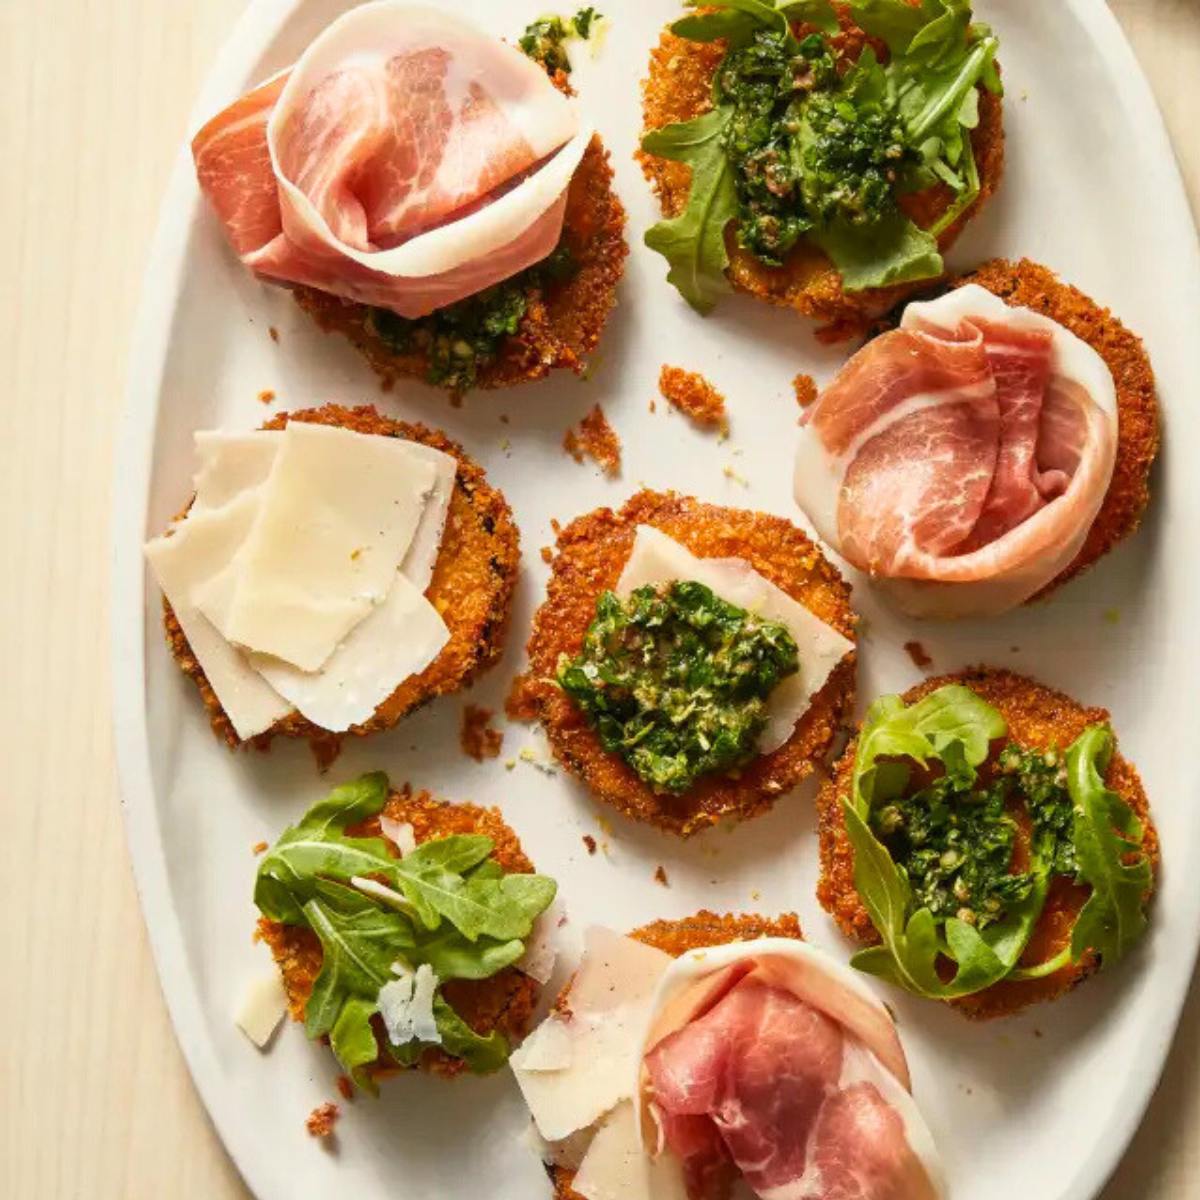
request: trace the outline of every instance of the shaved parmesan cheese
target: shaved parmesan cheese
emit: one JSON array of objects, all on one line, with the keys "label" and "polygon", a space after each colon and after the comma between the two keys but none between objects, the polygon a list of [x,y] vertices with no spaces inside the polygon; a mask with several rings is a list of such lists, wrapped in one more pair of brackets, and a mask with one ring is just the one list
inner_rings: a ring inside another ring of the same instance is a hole
[{"label": "shaved parmesan cheese", "polygon": [[294,421],[288,424],[281,447],[261,492],[261,507],[240,555],[237,582],[226,608],[200,598],[199,608],[229,640],[249,650],[272,655],[304,671],[319,671],[349,632],[385,599],[418,527],[425,501],[434,489],[435,467],[402,440],[361,434],[332,426]]},{"label": "shaved parmesan cheese", "polygon": [[450,455],[417,442],[405,441],[410,453],[432,465],[434,472],[433,489],[427,500],[409,548],[401,564],[401,571],[419,592],[424,593],[430,585],[440,548],[457,473],[457,461]]},{"label": "shaved parmesan cheese", "polygon": [[195,493],[191,513],[221,506],[246,492],[260,487],[269,475],[284,436],[282,431],[229,432],[217,430],[195,432],[194,441],[199,467],[193,478]]},{"label": "shaved parmesan cheese", "polygon": [[677,581],[695,581],[709,587],[717,596],[762,618],[780,622],[789,630],[798,647],[799,671],[781,681],[771,692],[766,705],[767,724],[759,740],[759,750],[767,755],[785,744],[836,666],[855,647],[853,643],[741,559],[699,558],[654,526],[639,525],[631,554],[617,583],[616,593],[624,599],[640,586],[658,586]]},{"label": "shaved parmesan cheese", "polygon": [[537,1028],[508,1060],[541,1135],[555,1143],[594,1123],[621,1100],[631,1097],[635,1089],[641,1037],[657,982],[671,961],[669,955],[598,926],[586,931],[584,957],[570,989],[570,1016],[552,1015]]},{"label": "shaved parmesan cheese", "polygon": [[145,557],[209,683],[214,690],[238,737],[244,740],[263,732],[294,710],[200,612],[195,603],[196,593],[224,570],[248,534],[256,512],[257,498],[251,493],[222,507],[191,515],[174,526],[170,534],[151,540],[145,547]]},{"label": "shaved parmesan cheese", "polygon": [[596,1132],[572,1182],[572,1190],[587,1200],[688,1200],[681,1162],[674,1155],[666,1154],[653,1159],[644,1152],[639,1142],[633,1103],[627,1099],[611,1112]]},{"label": "shaved parmesan cheese", "polygon": [[517,968],[539,983],[546,984],[552,977],[558,953],[557,941],[558,929],[565,921],[565,909],[560,898],[557,894],[553,903],[536,918],[526,943],[525,951],[521,959],[515,964]]},{"label": "shaved parmesan cheese", "polygon": [[287,1011],[287,996],[278,971],[273,971],[252,981],[247,988],[235,1019],[237,1025],[251,1042],[261,1050],[267,1046]]},{"label": "shaved parmesan cheese", "polygon": [[394,844],[402,857],[411,853],[415,850],[417,845],[414,828],[411,823],[397,821],[385,815],[380,815],[380,822],[381,831],[386,838]]},{"label": "shaved parmesan cheese", "polygon": [[411,916],[416,916],[416,911],[410,902],[401,893],[382,883],[369,877],[353,876],[350,880],[351,885],[362,893],[380,901],[386,905]]},{"label": "shaved parmesan cheese", "polygon": [[341,732],[367,720],[400,682],[427,669],[450,639],[449,630],[438,612],[406,576],[397,572],[384,600],[346,636],[318,673],[302,671],[277,658],[252,653],[249,660],[278,693],[292,703],[304,716],[326,730]]},{"label": "shaved parmesan cheese", "polygon": [[433,1013],[432,1003],[439,980],[428,963],[422,963],[414,972],[398,962],[392,967],[399,977],[383,985],[378,995],[378,1007],[392,1045],[402,1046],[414,1041],[429,1044],[441,1044],[441,1037]]}]

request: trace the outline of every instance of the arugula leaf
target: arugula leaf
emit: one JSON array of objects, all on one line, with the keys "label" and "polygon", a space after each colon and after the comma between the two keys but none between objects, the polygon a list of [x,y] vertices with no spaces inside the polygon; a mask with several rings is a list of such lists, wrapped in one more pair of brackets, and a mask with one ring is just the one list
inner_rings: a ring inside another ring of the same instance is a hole
[{"label": "arugula leaf", "polygon": [[[1117,793],[1105,786],[1102,775],[1111,758],[1114,738],[1106,726],[1089,726],[1067,750],[1068,789],[1075,807],[1073,838],[1079,867],[1078,880],[1091,886],[1092,892],[1076,920],[1071,939],[1072,957],[1076,959],[1089,950],[1098,953],[1105,968],[1123,957],[1146,928],[1145,899],[1152,885],[1151,864],[1146,854],[1138,849],[1145,835],[1142,823]],[[1135,853],[1133,861],[1124,860]]]},{"label": "arugula leaf", "polygon": [[332,1031],[348,998],[357,998],[375,1004],[380,988],[394,977],[390,967],[413,943],[411,925],[402,914],[383,909],[354,889],[322,880],[317,883],[317,895],[303,905],[306,922],[320,939],[323,952],[322,965],[306,1007],[305,1032],[312,1039]]},{"label": "arugula leaf", "polygon": [[344,1002],[330,1032],[330,1046],[335,1056],[351,1079],[359,1086],[374,1094],[377,1090],[377,1085],[365,1069],[379,1057],[379,1048],[371,1020],[377,1009],[375,1002],[360,998],[350,998]]},{"label": "arugula leaf", "polygon": [[690,14],[671,24],[671,32],[681,37],[700,42],[709,42],[725,38],[733,48],[745,44],[760,29],[773,29],[785,35],[789,33],[788,18],[768,0],[706,0],[703,12]]},{"label": "arugula leaf", "polygon": [[944,264],[934,235],[917,227],[906,215],[897,210],[868,226],[836,224],[814,228],[808,235],[829,257],[841,276],[844,290],[856,291],[935,277],[942,273]]},{"label": "arugula leaf", "polygon": [[502,1067],[508,1061],[509,1045],[506,1038],[497,1029],[485,1036],[476,1033],[440,995],[435,996],[433,1003],[434,1017],[441,1036],[443,1049],[466,1062],[472,1072],[478,1074],[490,1073]]},{"label": "arugula leaf", "polygon": [[840,28],[838,18],[830,0],[777,0],[777,8],[785,15],[789,22],[799,22],[812,26],[826,34],[837,34]]},{"label": "arugula leaf", "polygon": [[665,257],[670,265],[667,278],[699,313],[708,313],[728,286],[724,273],[729,263],[724,230],[736,214],[737,200],[732,168],[724,148],[724,134],[733,116],[732,106],[721,106],[691,121],[669,125],[646,134],[641,148],[660,157],[688,164],[693,172],[687,207],[677,216],[660,221],[645,233],[644,244]]},{"label": "arugula leaf", "polygon": [[287,924],[305,924],[301,906],[314,895],[318,878],[349,880],[355,876],[381,875],[393,881],[396,861],[381,838],[349,838],[344,829],[379,813],[387,801],[388,777],[377,771],[333,790],[328,796],[311,807],[298,824],[287,829],[261,861],[257,872],[254,901],[266,917]]},{"label": "arugula leaf", "polygon": [[476,835],[458,835],[423,844],[396,864],[397,884],[416,910],[425,927],[433,931],[444,917],[471,943],[482,935],[504,940],[527,937],[536,916],[548,906],[557,890],[554,881],[544,876],[525,874],[497,875],[493,872],[461,874],[487,857],[493,845],[490,839]]},{"label": "arugula leaf", "polygon": [[949,753],[953,765],[958,752],[950,749],[955,742],[961,746],[961,771],[973,772],[987,757],[991,741],[1004,736],[1008,728],[999,712],[962,684],[949,684],[935,690],[918,703],[907,707],[898,695],[883,695],[870,706],[860,732],[851,789],[851,801],[859,816],[865,819],[874,804],[902,793],[911,772],[906,763],[876,762],[881,758],[908,758],[924,766],[931,757],[942,759]]}]

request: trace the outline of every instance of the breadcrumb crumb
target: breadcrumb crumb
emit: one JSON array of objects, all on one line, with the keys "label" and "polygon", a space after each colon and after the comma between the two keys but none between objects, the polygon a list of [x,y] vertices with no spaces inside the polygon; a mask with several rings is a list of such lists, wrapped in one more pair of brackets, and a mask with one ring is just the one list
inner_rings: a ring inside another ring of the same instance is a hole
[{"label": "breadcrumb crumb", "polygon": [[792,382],[793,389],[797,402],[801,408],[806,408],[816,400],[818,395],[818,387],[813,377],[805,373],[797,373]]},{"label": "breadcrumb crumb", "polygon": [[269,847],[269,843],[266,841],[259,841],[252,846],[252,853],[257,856],[265,852]]},{"label": "breadcrumb crumb", "polygon": [[306,1127],[309,1134],[316,1138],[329,1138],[334,1132],[334,1127],[340,1115],[340,1109],[338,1105],[332,1102],[327,1102],[313,1109],[306,1120]]},{"label": "breadcrumb crumb", "polygon": [[920,641],[909,641],[904,643],[904,648],[914,665],[920,669],[925,669],[932,665],[933,660]]},{"label": "breadcrumb crumb", "polygon": [[660,394],[674,407],[702,428],[717,430],[724,434],[728,433],[729,425],[724,396],[700,373],[688,371],[676,366],[663,365],[660,372],[659,383]]},{"label": "breadcrumb crumb", "polygon": [[548,546],[542,546],[539,551],[542,561],[548,564],[552,562],[553,558],[553,549]]},{"label": "breadcrumb crumb", "polygon": [[352,1101],[354,1092],[353,1083],[347,1075],[343,1074],[337,1076],[336,1081],[337,1090],[344,1100]]},{"label": "breadcrumb crumb", "polygon": [[590,857],[597,852],[597,842],[594,836],[586,834],[581,838]]},{"label": "breadcrumb crumb", "polygon": [[276,394],[274,390],[270,389],[263,389],[258,394],[257,398],[261,403],[268,404],[272,403],[276,398]]},{"label": "breadcrumb crumb", "polygon": [[273,342],[278,343],[280,339],[280,334],[276,327],[272,326],[269,326],[268,331],[270,338]]},{"label": "breadcrumb crumb", "polygon": [[499,756],[503,743],[503,733],[489,725],[494,711],[468,703],[463,707],[460,731],[460,746],[465,754],[478,762]]},{"label": "breadcrumb crumb", "polygon": [[583,419],[577,428],[568,429],[563,440],[563,447],[577,463],[583,463],[586,456],[592,458],[606,475],[613,476],[619,474],[621,463],[621,444],[615,431],[608,421],[601,406],[597,403]]},{"label": "breadcrumb crumb", "polygon": [[668,876],[663,866],[659,863],[654,873],[654,878],[656,882],[665,887],[669,886]]}]

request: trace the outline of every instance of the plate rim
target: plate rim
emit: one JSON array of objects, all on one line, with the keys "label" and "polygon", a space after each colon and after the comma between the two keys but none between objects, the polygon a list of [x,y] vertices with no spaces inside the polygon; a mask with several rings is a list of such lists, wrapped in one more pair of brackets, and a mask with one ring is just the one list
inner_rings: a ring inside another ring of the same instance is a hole
[{"label": "plate rim", "polygon": [[[154,793],[145,710],[145,579],[141,545],[145,532],[160,396],[168,355],[168,334],[186,263],[189,233],[202,207],[194,181],[187,138],[175,158],[144,271],[128,359],[123,408],[113,460],[108,633],[111,658],[111,701],[119,802],[141,913],[173,1031],[209,1121],[246,1186],[261,1200],[284,1196],[288,1181],[268,1155],[259,1153],[247,1100],[224,1086],[184,947],[182,924],[174,905]],[[1149,82],[1115,14],[1100,0],[1066,0],[1066,5],[1102,60],[1117,99],[1142,133],[1143,158],[1154,167],[1159,206],[1171,226],[1192,230],[1177,252],[1194,284],[1187,306],[1200,312],[1200,237],[1173,146]],[[1141,1124],[1172,1047],[1200,949],[1200,894],[1197,890],[1186,915],[1189,943],[1158,970],[1170,972],[1170,994],[1139,1039],[1138,1074],[1123,1085],[1126,1099],[1097,1140],[1098,1151],[1084,1161],[1057,1200],[1093,1200],[1107,1183]],[[243,79],[305,0],[252,0],[232,28],[206,76],[188,120],[189,133],[222,104],[233,99],[231,82]]]}]

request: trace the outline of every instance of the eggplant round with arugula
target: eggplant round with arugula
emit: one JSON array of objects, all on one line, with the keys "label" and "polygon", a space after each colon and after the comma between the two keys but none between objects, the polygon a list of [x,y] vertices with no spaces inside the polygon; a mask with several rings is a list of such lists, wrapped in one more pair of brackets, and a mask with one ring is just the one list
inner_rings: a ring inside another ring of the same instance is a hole
[{"label": "eggplant round with arugula", "polygon": [[534,871],[517,838],[497,810],[440,801],[423,792],[390,789],[386,775],[375,772],[335,789],[282,834],[260,861],[253,898],[261,914],[257,935],[268,944],[281,971],[292,1019],[303,1022],[308,1037],[327,1041],[343,1071],[358,1086],[374,1092],[380,1078],[403,1068],[419,1068],[443,1076],[490,1073],[501,1068],[527,1028],[546,972],[535,965],[546,940],[534,924],[555,898],[556,883]]},{"label": "eggplant round with arugula", "polygon": [[646,243],[668,260],[668,279],[694,308],[707,312],[730,286],[828,323],[830,336],[851,336],[921,283],[943,276],[943,253],[998,185],[1004,164],[997,37],[974,19],[967,0],[709,0],[671,25],[652,54],[644,95],[643,169],[659,195],[665,218],[647,232]]},{"label": "eggplant round with arugula", "polygon": [[853,965],[918,995],[950,1002],[968,1015],[987,1019],[1060,995],[1100,968],[1113,966],[1130,951],[1145,929],[1160,853],[1143,786],[1135,770],[1118,752],[1108,715],[1011,671],[982,668],[929,680],[902,695],[879,698],[818,796],[821,863],[818,898],[848,936],[871,945],[854,956]]}]

